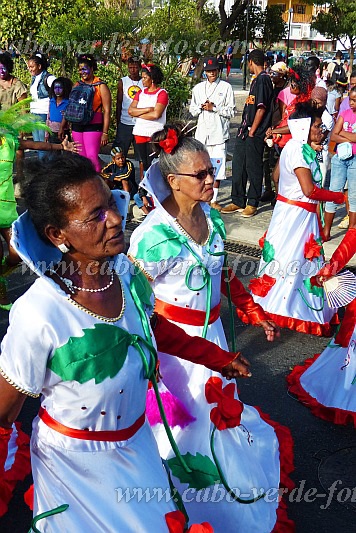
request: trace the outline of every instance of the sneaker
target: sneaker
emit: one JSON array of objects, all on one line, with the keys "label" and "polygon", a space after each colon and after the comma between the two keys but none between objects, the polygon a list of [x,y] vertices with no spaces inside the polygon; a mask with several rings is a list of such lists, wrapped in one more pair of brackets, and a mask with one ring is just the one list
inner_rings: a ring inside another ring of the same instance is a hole
[{"label": "sneaker", "polygon": [[142,220],[147,216],[143,211],[143,210],[136,205],[134,205],[132,211],[133,216],[135,220],[140,221],[138,220]]},{"label": "sneaker", "polygon": [[269,202],[275,199],[275,194],[273,190],[267,190],[269,189],[265,190],[260,199],[260,200],[263,204],[265,202]]},{"label": "sneaker", "polygon": [[210,207],[220,212],[222,210],[222,206],[217,202],[210,202]]},{"label": "sneaker", "polygon": [[221,210],[221,213],[228,214],[236,212],[240,212],[244,211],[244,208],[241,207],[234,204],[235,203],[230,203],[230,204],[225,207],[224,206]]},{"label": "sneaker", "polygon": [[249,218],[257,214],[257,207],[247,205],[245,209],[241,212],[241,216],[245,218]]},{"label": "sneaker", "polygon": [[343,229],[348,229],[349,225],[349,215],[346,215],[341,221],[338,226],[338,228]]}]

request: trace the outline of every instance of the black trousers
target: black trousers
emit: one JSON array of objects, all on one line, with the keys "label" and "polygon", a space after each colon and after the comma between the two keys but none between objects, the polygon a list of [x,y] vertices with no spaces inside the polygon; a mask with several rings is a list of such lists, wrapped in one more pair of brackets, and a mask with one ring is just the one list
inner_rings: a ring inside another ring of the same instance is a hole
[{"label": "black trousers", "polygon": [[124,124],[120,122],[117,127],[116,135],[113,143],[113,147],[118,147],[119,145],[122,149],[126,159],[131,143],[133,144],[134,150],[135,159],[138,159],[137,146],[132,132],[133,130],[133,126]]},{"label": "black trousers", "polygon": [[[263,137],[248,137],[244,139],[237,137],[232,162],[232,192],[231,194],[232,202],[240,207],[244,207],[246,204],[252,206],[257,207],[262,193],[263,171],[263,153],[265,144]],[[249,180],[249,187],[247,192],[247,183]]]},{"label": "black trousers", "polygon": [[148,169],[152,163],[153,158],[154,160],[154,155],[152,155],[154,151],[154,148],[150,141],[143,143],[137,143],[136,145],[139,158],[139,161],[142,162],[144,171],[148,170]]}]

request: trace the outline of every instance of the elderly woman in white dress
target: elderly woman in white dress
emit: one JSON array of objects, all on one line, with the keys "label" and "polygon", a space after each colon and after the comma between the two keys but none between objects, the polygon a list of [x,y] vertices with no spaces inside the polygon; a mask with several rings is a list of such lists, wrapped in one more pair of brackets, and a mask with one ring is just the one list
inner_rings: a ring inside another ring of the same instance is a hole
[{"label": "elderly woman in white dress", "polygon": [[[270,533],[274,527],[283,527],[286,533],[294,528],[276,498],[269,502],[262,496],[268,487],[276,487],[287,482],[287,473],[292,468],[291,439],[288,430],[268,420],[253,407],[243,404],[239,398],[235,384],[228,384],[213,372],[199,369],[177,357],[173,363],[166,350],[160,350],[160,398],[166,408],[168,423],[185,460],[199,463],[201,469],[212,473],[210,486],[192,484],[176,462],[171,442],[167,439],[157,406],[150,390],[147,411],[162,457],[167,460],[173,475],[173,482],[187,497],[186,507],[189,515],[199,522],[203,516],[212,524],[216,533],[235,533],[242,530],[251,533]],[[224,270],[224,224],[217,210],[210,208],[215,170],[206,148],[198,140],[187,137],[175,128],[166,126],[163,131],[155,134],[152,139],[156,147],[161,150],[159,161],[150,168],[142,184],[154,199],[155,208],[131,236],[129,257],[141,267],[151,282],[156,298],[156,310],[172,322],[180,325],[192,335],[206,338],[226,349],[227,343],[220,317],[220,305],[221,293],[231,295],[231,299],[250,320],[264,329],[268,340],[272,340],[278,332],[274,323],[268,320],[260,306],[256,305],[232,272]],[[225,277],[231,280],[226,286]]]}]

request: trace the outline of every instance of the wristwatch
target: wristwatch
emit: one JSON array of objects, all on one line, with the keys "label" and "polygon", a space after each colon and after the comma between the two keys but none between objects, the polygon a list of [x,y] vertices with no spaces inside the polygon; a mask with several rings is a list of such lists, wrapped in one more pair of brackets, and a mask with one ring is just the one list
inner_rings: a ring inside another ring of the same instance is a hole
[{"label": "wristwatch", "polygon": [[217,112],[217,107],[214,105],[212,109],[213,112]]}]

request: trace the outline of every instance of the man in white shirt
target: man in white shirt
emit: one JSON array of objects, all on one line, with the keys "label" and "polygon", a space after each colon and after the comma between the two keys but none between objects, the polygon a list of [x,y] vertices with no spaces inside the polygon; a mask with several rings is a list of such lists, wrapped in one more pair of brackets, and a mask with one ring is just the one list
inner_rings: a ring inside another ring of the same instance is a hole
[{"label": "man in white shirt", "polygon": [[220,184],[220,180],[226,179],[226,164],[227,142],[229,138],[229,133],[230,119],[234,116],[235,104],[234,95],[231,85],[218,77],[219,69],[218,61],[216,57],[204,58],[203,68],[208,79],[198,84],[193,88],[191,102],[189,111],[193,117],[198,117],[197,129],[194,137],[205,145],[211,158],[217,158],[222,163],[215,178],[214,185],[214,195],[211,204],[212,207],[220,211],[221,207],[217,201],[218,192]]},{"label": "man in white shirt", "polygon": [[143,89],[143,86],[140,74],[140,60],[132,57],[128,59],[128,67],[129,75],[119,79],[117,87],[117,101],[116,108],[117,130],[115,139],[113,143],[113,147],[121,146],[126,159],[131,142],[135,149],[135,140],[132,132],[135,122],[135,120],[128,113],[128,109],[136,93]]}]

